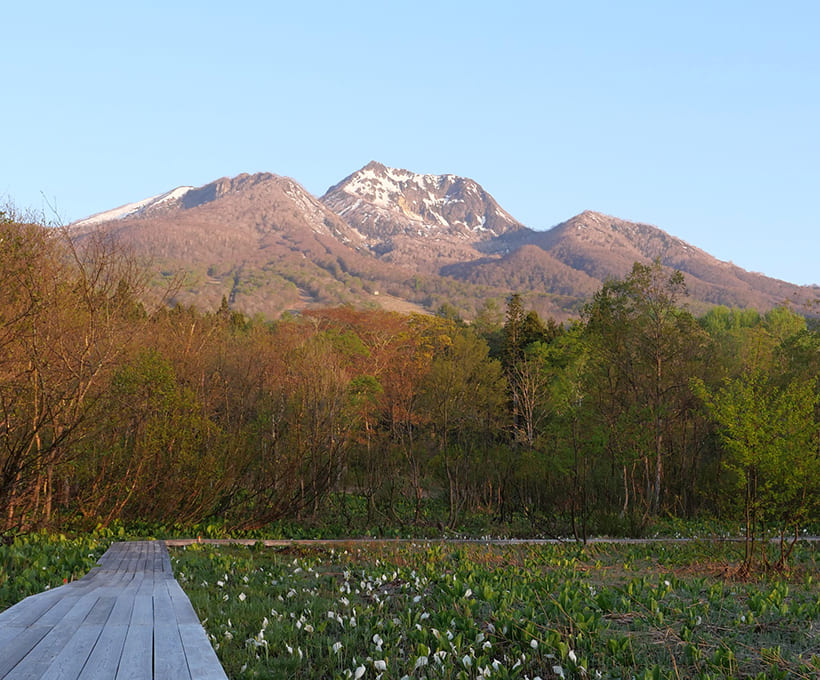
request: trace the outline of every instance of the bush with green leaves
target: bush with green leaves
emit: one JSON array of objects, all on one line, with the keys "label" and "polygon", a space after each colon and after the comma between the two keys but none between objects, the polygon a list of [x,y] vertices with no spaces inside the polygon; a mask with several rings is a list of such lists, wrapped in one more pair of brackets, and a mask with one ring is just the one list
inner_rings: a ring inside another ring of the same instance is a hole
[{"label": "bush with green leaves", "polygon": [[113,532],[106,530],[91,535],[70,538],[63,534],[35,533],[17,537],[7,544],[0,544],[0,611],[28,596],[81,578],[90,570],[112,542]]}]

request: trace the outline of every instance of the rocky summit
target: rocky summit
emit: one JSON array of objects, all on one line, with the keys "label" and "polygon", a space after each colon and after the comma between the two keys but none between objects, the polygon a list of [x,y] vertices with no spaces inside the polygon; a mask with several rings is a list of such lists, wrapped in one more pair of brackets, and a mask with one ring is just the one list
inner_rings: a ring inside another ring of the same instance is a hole
[{"label": "rocky summit", "polygon": [[501,208],[491,195],[473,180],[453,175],[416,174],[407,170],[389,168],[377,162],[372,162],[329,189],[321,199],[322,203],[357,229],[363,236],[369,249],[377,256],[390,261],[430,272],[438,271],[439,267],[481,256],[477,246],[507,233],[524,229],[523,225]]}]

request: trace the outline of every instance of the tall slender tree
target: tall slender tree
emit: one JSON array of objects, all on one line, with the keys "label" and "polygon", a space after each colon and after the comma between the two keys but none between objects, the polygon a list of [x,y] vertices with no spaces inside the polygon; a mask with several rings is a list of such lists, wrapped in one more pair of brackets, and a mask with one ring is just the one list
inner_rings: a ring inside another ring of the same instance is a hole
[{"label": "tall slender tree", "polygon": [[[665,460],[673,445],[672,430],[687,408],[688,383],[695,360],[704,342],[704,336],[691,314],[680,306],[686,288],[681,272],[667,273],[657,260],[652,266],[635,263],[630,274],[624,280],[607,282],[584,309],[590,353],[591,384],[601,414],[611,431],[608,447],[621,469],[623,480],[623,509],[628,510],[631,494],[641,499],[645,515],[657,514],[663,501]],[[636,464],[642,484],[636,483]]]}]

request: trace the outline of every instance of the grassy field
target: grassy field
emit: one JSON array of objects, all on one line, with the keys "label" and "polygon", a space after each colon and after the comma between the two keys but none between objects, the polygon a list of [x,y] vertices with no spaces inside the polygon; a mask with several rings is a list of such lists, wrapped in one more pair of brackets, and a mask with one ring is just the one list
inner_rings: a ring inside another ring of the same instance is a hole
[{"label": "grassy field", "polygon": [[738,544],[697,541],[685,544],[605,545],[494,546],[423,543],[350,544],[327,549],[202,546],[171,550],[174,569],[199,614],[230,678],[415,678],[654,678],[820,678],[820,588],[817,583],[818,547],[806,544],[798,546],[790,575],[742,582],[732,579],[733,566],[740,561]]}]

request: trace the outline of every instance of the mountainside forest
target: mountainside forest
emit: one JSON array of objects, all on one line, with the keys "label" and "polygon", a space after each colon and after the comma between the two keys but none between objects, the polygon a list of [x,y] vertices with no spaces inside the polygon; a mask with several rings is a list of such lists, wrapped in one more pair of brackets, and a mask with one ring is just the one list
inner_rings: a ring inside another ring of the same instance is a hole
[{"label": "mountainside forest", "polygon": [[338,307],[285,316],[277,321],[251,320],[224,304],[214,311],[147,303],[148,274],[114,240],[101,236],[74,243],[63,232],[3,216],[0,235],[0,533],[131,520],[190,523],[218,517],[234,529],[257,528],[284,517],[309,521],[342,493],[362,504],[372,525],[455,528],[465,516],[524,517],[535,534],[635,533],[657,516],[719,516],[744,520],[749,531],[772,524],[792,533],[818,517],[819,486],[817,381],[820,374],[820,332],[794,311],[779,307],[763,314],[717,306],[698,318],[687,310],[683,275],[658,264],[636,264],[625,278],[609,280],[592,295],[577,321],[561,324],[524,308],[521,296],[511,295],[503,309],[487,304],[468,325],[446,304],[436,316]]}]

